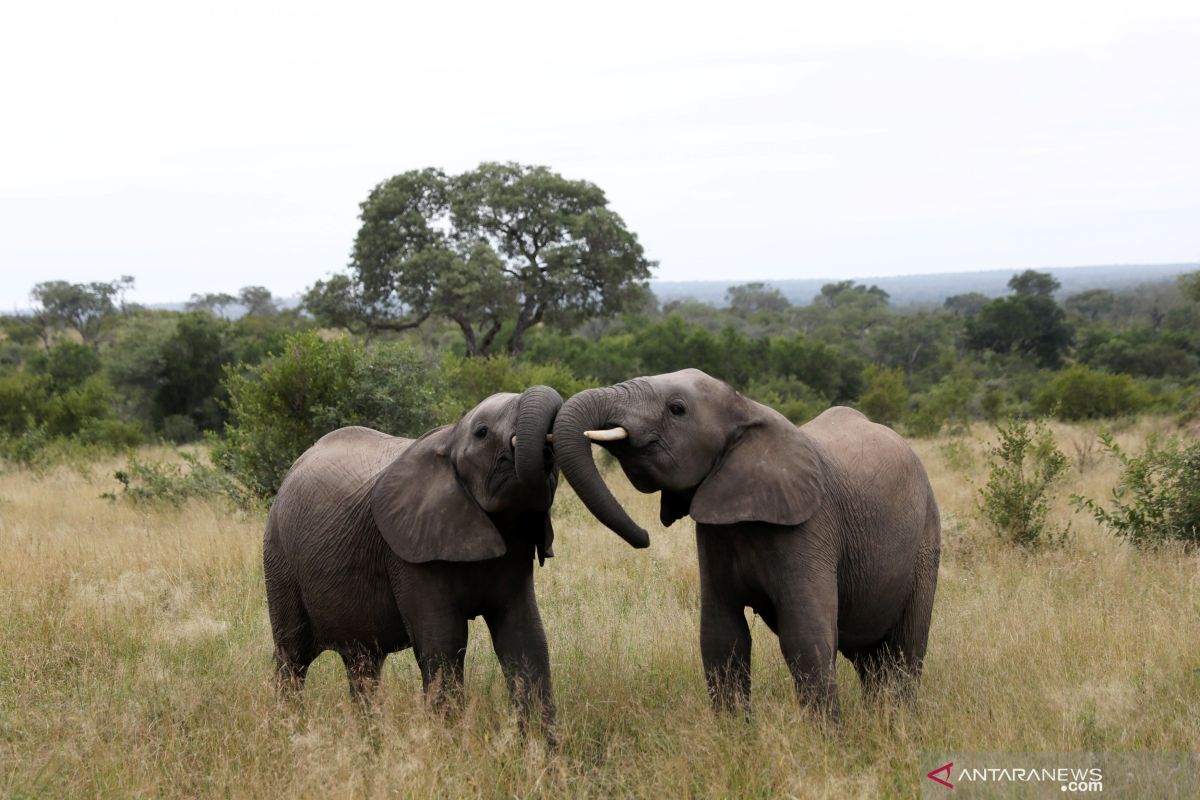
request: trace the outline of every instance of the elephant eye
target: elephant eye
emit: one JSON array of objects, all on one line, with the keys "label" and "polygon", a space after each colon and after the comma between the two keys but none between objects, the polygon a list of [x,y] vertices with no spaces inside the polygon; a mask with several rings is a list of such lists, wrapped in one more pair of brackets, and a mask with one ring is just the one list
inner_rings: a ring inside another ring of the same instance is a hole
[{"label": "elephant eye", "polygon": [[686,413],[686,407],[682,401],[678,400],[671,400],[668,405],[668,409],[672,415],[681,416]]},{"label": "elephant eye", "polygon": [[486,425],[480,425],[474,432],[474,436],[478,439],[484,439],[487,435],[489,430]]}]

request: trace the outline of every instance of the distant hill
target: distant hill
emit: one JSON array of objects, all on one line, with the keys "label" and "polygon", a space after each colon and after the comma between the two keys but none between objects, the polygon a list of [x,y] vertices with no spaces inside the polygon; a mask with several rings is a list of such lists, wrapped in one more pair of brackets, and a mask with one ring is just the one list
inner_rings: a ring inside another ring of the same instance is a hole
[{"label": "distant hill", "polygon": [[[878,286],[888,292],[894,305],[925,304],[940,305],[947,297],[976,291],[992,298],[1008,294],[1007,281],[1021,269],[936,274],[925,274],[853,279],[857,283]],[[1181,263],[1177,264],[1094,266],[1038,269],[1056,277],[1063,284],[1058,296],[1063,297],[1091,288],[1123,289],[1142,284],[1168,280],[1187,272],[1200,269],[1200,263]],[[747,279],[735,281],[650,281],[650,287],[661,302],[689,298],[716,306],[725,306],[725,293],[729,287],[751,282]],[[769,280],[762,281],[779,290],[795,305],[808,305],[823,285],[846,279],[831,276],[819,279]]]}]

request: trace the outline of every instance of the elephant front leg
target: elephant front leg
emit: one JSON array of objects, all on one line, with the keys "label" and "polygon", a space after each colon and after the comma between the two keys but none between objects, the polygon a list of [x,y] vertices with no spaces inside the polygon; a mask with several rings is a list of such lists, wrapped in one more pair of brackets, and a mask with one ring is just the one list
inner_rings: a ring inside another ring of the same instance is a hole
[{"label": "elephant front leg", "polygon": [[528,721],[535,712],[539,714],[545,738],[552,747],[556,745],[555,724],[556,712],[552,686],[547,642],[533,590],[532,577],[523,597],[512,605],[485,615],[496,654],[506,679],[512,700],[518,712],[519,725],[524,736]]},{"label": "elephant front leg", "polygon": [[414,651],[421,673],[425,696],[434,709],[443,712],[449,707],[451,701],[461,698],[468,631],[466,619],[441,614],[432,619],[422,619],[420,624],[413,625],[412,635]]},{"label": "elephant front leg", "polygon": [[702,593],[701,618],[701,653],[710,698],[715,711],[739,711],[749,714],[751,697],[751,637],[742,607]]}]

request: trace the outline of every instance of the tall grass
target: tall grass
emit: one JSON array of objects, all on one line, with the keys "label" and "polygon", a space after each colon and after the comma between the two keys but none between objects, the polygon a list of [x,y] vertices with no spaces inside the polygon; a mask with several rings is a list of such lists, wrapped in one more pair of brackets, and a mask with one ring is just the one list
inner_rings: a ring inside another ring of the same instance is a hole
[{"label": "tall grass", "polygon": [[[261,520],[193,501],[179,509],[135,507],[98,498],[117,487],[108,467],[84,473],[60,467],[40,477],[17,469],[0,477],[0,794],[16,796],[488,796],[911,796],[918,792],[923,751],[1192,750],[1200,739],[1200,558],[1177,549],[1140,553],[1077,515],[1067,547],[1031,555],[998,542],[977,522],[976,489],[968,480],[983,474],[982,427],[971,438],[917,442],[944,513],[944,553],[925,677],[913,710],[865,704],[850,665],[839,659],[844,726],[824,730],[797,703],[773,634],[754,620],[754,712],[749,720],[711,715],[699,665],[697,570],[690,522],[658,530],[656,498],[636,494],[616,471],[608,480],[654,538],[649,551],[633,551],[593,520],[567,488],[555,506],[558,556],[535,574],[549,639],[559,711],[559,751],[550,754],[538,740],[521,741],[483,623],[472,622],[465,708],[446,721],[425,709],[411,652],[389,657],[378,705],[364,718],[350,702],[341,661],[327,653],[314,664],[301,708],[277,705],[272,691],[269,631],[261,571]],[[1103,460],[1072,469],[1051,517],[1066,522],[1071,492],[1105,498],[1116,481],[1116,464]],[[1133,452],[1156,423],[1144,421],[1118,434],[1120,445]],[[1083,427],[1054,426],[1061,443],[1089,435]]]}]

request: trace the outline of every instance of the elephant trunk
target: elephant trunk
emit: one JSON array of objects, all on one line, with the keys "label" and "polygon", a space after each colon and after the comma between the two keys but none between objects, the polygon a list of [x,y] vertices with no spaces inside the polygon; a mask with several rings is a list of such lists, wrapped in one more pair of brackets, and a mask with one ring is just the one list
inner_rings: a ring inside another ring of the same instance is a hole
[{"label": "elephant trunk", "polygon": [[[514,453],[515,471],[519,482],[528,491],[538,497],[547,493],[546,438],[563,403],[561,396],[553,388],[539,385],[527,388],[519,398],[514,429],[515,441]],[[543,498],[547,508],[550,498]]]},{"label": "elephant trunk", "polygon": [[583,435],[585,430],[606,429],[614,427],[611,416],[617,398],[613,387],[583,391],[571,398],[559,411],[554,427],[554,446],[557,460],[564,474],[584,504],[595,517],[635,548],[643,548],[649,545],[649,534],[631,519],[609,490],[599,472],[592,457],[590,440]]}]

